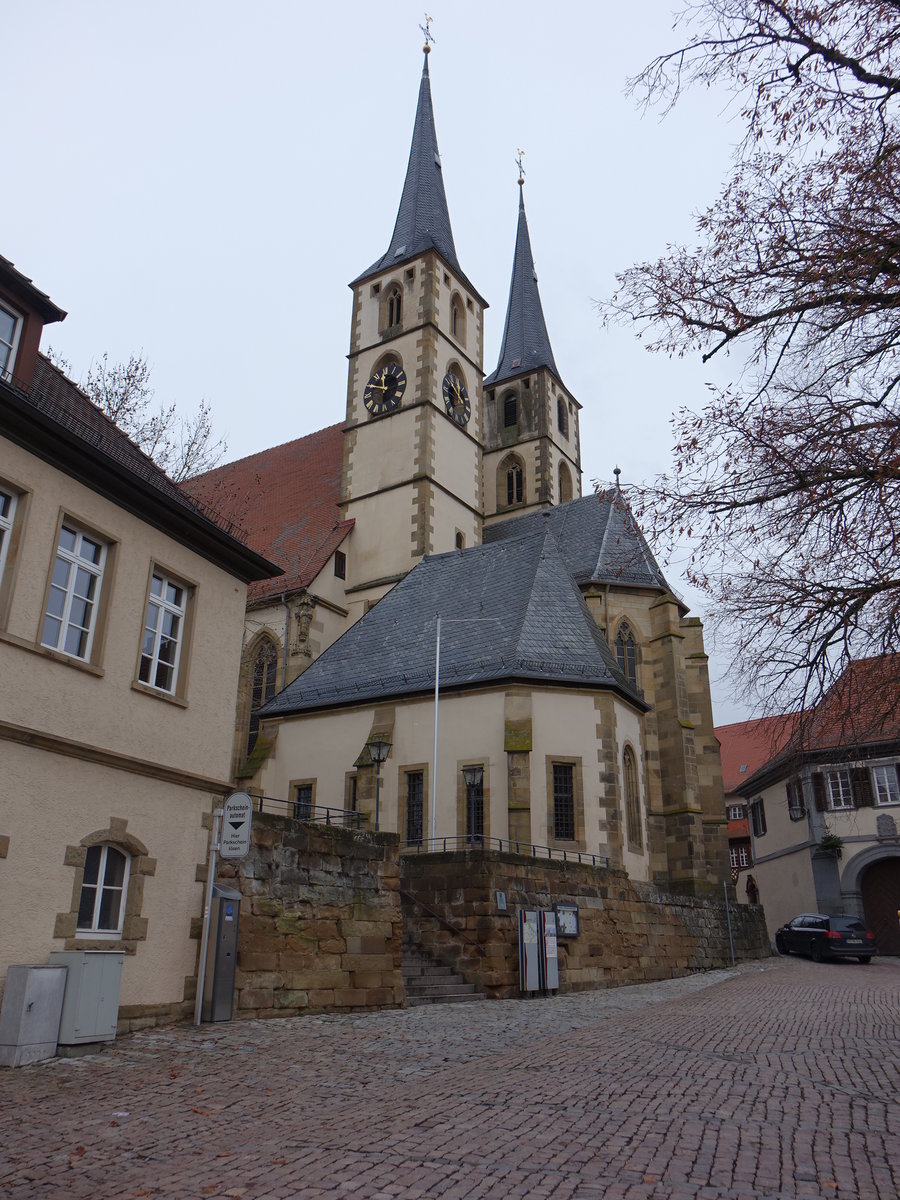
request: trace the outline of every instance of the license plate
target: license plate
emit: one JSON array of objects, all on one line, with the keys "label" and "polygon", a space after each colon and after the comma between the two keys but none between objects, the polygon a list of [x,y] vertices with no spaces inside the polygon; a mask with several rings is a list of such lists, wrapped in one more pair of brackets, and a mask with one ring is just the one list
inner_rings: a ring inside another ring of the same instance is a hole
[{"label": "license plate", "polygon": [[847,938],[847,945],[861,945],[863,940],[859,939]]}]

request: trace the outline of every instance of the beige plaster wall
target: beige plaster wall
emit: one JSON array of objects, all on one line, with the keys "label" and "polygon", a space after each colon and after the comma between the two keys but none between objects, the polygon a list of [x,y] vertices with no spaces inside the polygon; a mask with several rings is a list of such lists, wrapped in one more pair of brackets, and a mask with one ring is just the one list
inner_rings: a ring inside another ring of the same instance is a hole
[{"label": "beige plaster wall", "polygon": [[[0,719],[217,779],[228,780],[234,697],[236,693],[246,589],[238,580],[91,490],[6,441],[0,444],[0,475],[31,492],[21,547],[17,558],[8,624],[0,634],[3,680],[0,692]],[[115,563],[104,575],[102,591],[108,602],[108,614],[97,664],[100,674],[85,670],[79,662],[40,648],[45,591],[55,558],[57,526],[61,511],[116,544]],[[148,587],[153,565],[158,565],[193,587],[190,652],[183,652],[180,669],[187,681],[184,704],[135,688]]]},{"label": "beige plaster wall", "polygon": [[[410,488],[398,488],[349,504],[347,515],[356,520],[354,547],[354,580],[360,583],[408,571],[413,566],[414,496]],[[351,595],[349,603],[354,603]]]},{"label": "beige plaster wall", "polygon": [[478,508],[480,503],[480,471],[478,445],[475,441],[465,435],[451,419],[439,418],[434,421],[434,476],[445,487],[461,498],[474,508]]},{"label": "beige plaster wall", "polygon": [[[195,974],[198,941],[190,938],[191,920],[202,915],[202,884],[196,881],[197,867],[207,859],[207,835],[201,817],[212,808],[213,795],[21,745],[1,743],[4,772],[3,832],[11,832],[8,857],[0,863],[0,910],[5,916],[0,944],[0,979],[12,963],[46,963],[50,951],[67,948],[65,940],[54,936],[56,914],[72,911],[76,868],[65,863],[67,846],[78,846],[82,838],[109,827],[111,817],[127,819],[127,833],[142,842],[156,863],[155,873],[145,878],[140,915],[148,920],[146,939],[137,942],[136,952],[125,956],[121,1001],[123,1005],[169,1004],[183,999],[185,978]],[[119,942],[105,939],[82,944],[115,950]]]}]

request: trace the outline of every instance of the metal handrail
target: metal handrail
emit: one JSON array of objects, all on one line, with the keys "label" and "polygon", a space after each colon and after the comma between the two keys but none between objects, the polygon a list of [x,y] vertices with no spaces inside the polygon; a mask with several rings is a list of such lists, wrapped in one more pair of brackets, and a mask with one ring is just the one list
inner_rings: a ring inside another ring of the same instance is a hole
[{"label": "metal handrail", "polygon": [[449,931],[466,943],[474,947],[480,956],[484,956],[485,951],[483,946],[467,934],[465,930],[456,925],[442,914],[428,905],[417,896],[405,889],[400,888],[400,894],[411,902],[419,906],[429,915],[435,919]]},{"label": "metal handrail", "polygon": [[479,835],[454,835],[401,844],[401,853],[417,854],[454,852],[460,850],[490,850],[528,856],[536,859],[544,858],[589,865],[609,869],[610,861],[609,857],[578,850],[571,850],[512,839],[504,839]]},{"label": "metal handrail", "polygon": [[296,800],[289,800],[268,796],[253,796],[255,810],[261,813],[267,811],[293,819],[330,826],[334,825],[361,830],[368,821],[368,815],[360,811],[321,805],[305,804]]}]

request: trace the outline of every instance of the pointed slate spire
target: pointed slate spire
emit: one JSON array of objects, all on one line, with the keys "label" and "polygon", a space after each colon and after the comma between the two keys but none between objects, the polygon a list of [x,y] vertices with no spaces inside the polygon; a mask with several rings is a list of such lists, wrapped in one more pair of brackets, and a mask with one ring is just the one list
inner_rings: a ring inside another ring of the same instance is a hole
[{"label": "pointed slate spire", "polygon": [[484,380],[486,387],[543,367],[549,368],[561,383],[561,378],[554,359],[540,300],[524,204],[524,180],[520,174],[519,183],[520,190],[517,234],[507,313],[498,365],[494,372]]},{"label": "pointed slate spire", "polygon": [[393,234],[387,251],[353,282],[358,282],[393,265],[403,263],[430,249],[436,250],[447,264],[464,279],[456,254],[442,176],[441,162],[437,144],[428,67],[429,48],[427,43],[407,172]]}]

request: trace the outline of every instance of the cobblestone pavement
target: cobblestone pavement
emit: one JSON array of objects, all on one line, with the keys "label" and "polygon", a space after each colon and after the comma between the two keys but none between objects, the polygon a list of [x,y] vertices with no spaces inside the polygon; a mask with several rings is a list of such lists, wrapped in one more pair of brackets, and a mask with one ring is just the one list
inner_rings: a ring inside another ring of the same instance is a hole
[{"label": "cobblestone pavement", "polygon": [[147,1031],[121,1039],[103,1054],[0,1072],[0,1198],[234,1197],[248,1200],[441,1198],[445,1200],[741,1200],[752,1197],[896,1200],[900,1192],[900,960],[826,964],[777,959],[677,981],[533,1001],[488,1002],[362,1015],[324,1016]]}]

